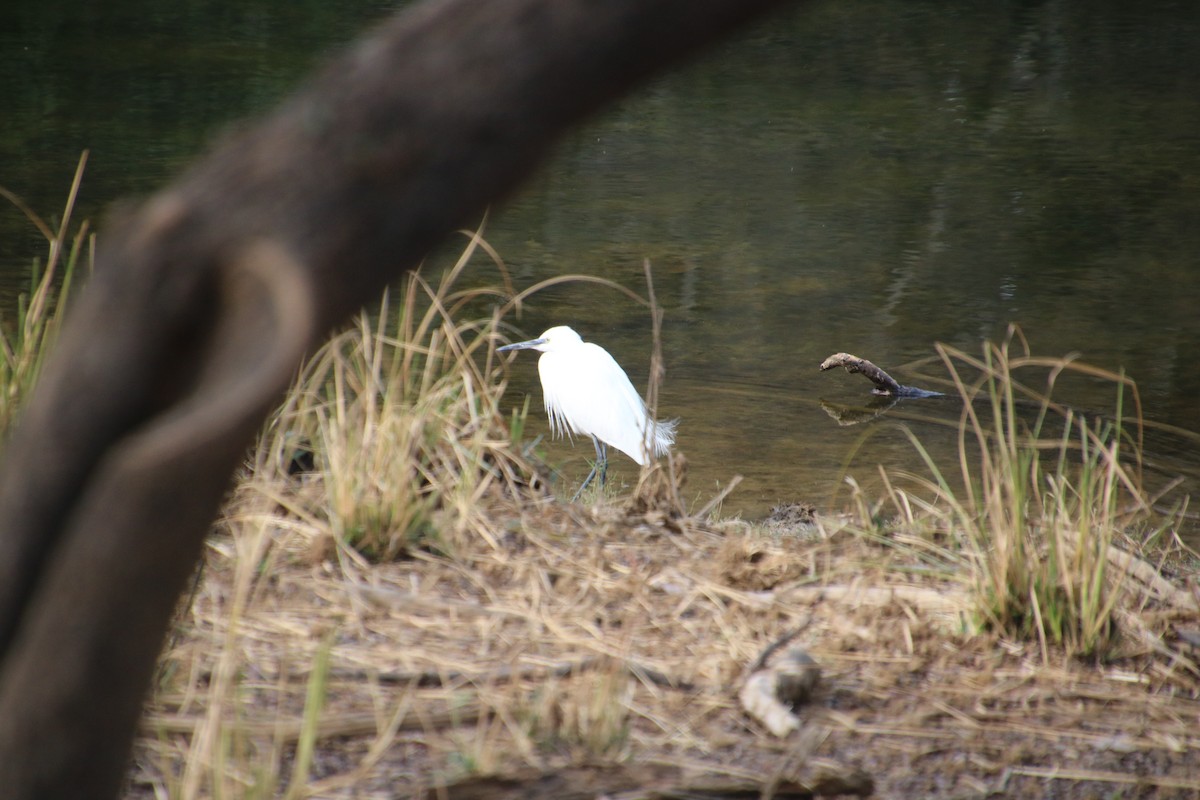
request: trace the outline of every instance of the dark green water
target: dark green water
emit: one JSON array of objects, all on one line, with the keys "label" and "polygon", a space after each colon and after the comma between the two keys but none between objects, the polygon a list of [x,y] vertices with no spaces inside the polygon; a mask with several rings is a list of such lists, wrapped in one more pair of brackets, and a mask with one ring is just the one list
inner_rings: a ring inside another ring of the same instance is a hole
[{"label": "dark green water", "polygon": [[[1200,431],[1200,263],[1200,5],[1188,2],[1102,3],[820,2],[773,19],[685,71],[661,79],[565,141],[552,162],[488,224],[487,234],[521,287],[564,272],[603,275],[644,293],[642,262],[649,258],[664,318],[662,414],[681,417],[679,444],[690,462],[690,493],[703,499],[738,473],[746,479],[725,509],[755,515],[782,499],[830,503],[846,469],[869,485],[877,466],[920,467],[897,422],[903,418],[948,462],[954,439],[936,421],[958,418],[954,402],[908,403],[874,423],[837,426],[822,402],[864,405],[869,400],[863,379],[816,370],[824,356],[843,350],[874,360],[907,382],[935,382],[946,374],[931,358],[937,341],[971,352],[1017,322],[1040,355],[1079,353],[1089,362],[1134,376],[1149,420]],[[21,1],[0,11],[0,182],[49,216],[61,206],[80,149],[92,148],[82,205],[93,218],[115,198],[143,194],[162,184],[230,121],[270,106],[319,56],[386,11],[383,3],[183,3],[37,4]],[[641,386],[649,356],[650,320],[645,310],[613,292],[575,284],[535,296],[518,325],[530,336],[564,323],[611,350]],[[15,209],[0,209],[0,289],[10,302],[39,243]],[[1200,475],[1200,460],[1190,439],[1157,434],[1149,441],[1156,475]],[[1115,392],[1100,380],[1065,384],[1061,399],[1085,410],[1112,410]],[[533,358],[525,355],[511,383],[540,397]],[[572,453],[581,477],[591,445],[577,444]],[[481,263],[479,281],[496,282]]]}]

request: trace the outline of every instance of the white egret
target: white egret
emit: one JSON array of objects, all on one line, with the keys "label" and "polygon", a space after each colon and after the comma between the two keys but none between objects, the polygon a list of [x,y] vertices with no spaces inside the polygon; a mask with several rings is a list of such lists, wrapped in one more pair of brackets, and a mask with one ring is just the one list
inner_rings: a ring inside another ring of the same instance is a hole
[{"label": "white egret", "polygon": [[538,338],[497,348],[499,352],[532,349],[542,352],[538,364],[546,409],[553,433],[558,436],[574,434],[591,436],[598,459],[572,500],[576,499],[598,472],[601,486],[605,481],[607,462],[607,446],[611,445],[627,455],[640,465],[667,452],[674,442],[677,420],[655,421],[625,372],[608,352],[594,343],[586,342],[569,326],[557,326],[546,330]]}]

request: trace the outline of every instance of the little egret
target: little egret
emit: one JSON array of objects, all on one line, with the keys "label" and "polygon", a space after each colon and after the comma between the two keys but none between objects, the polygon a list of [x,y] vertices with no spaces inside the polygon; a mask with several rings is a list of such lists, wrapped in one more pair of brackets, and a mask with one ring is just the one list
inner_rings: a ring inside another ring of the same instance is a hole
[{"label": "little egret", "polygon": [[568,326],[557,326],[547,330],[538,338],[497,348],[499,352],[532,349],[542,352],[538,364],[546,411],[554,434],[560,436],[572,433],[591,436],[598,459],[572,500],[574,501],[598,472],[601,486],[605,480],[607,464],[607,446],[612,445],[642,466],[652,458],[666,453],[674,442],[677,420],[657,421],[652,419],[644,402],[632,385],[626,373],[608,352],[596,344],[583,341],[578,333]]}]

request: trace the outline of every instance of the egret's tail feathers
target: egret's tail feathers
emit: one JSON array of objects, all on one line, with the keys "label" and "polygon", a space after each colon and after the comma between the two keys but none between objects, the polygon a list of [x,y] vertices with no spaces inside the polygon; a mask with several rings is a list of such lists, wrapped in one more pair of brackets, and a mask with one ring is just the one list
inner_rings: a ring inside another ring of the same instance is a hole
[{"label": "egret's tail feathers", "polygon": [[660,421],[653,421],[647,440],[648,448],[656,458],[666,454],[674,443],[679,418],[670,420]]}]

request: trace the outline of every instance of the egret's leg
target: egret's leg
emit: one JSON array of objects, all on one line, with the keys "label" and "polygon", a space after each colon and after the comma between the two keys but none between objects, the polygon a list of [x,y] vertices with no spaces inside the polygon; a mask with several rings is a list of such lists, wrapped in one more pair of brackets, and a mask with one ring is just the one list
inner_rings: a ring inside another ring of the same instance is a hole
[{"label": "egret's leg", "polygon": [[572,504],[576,501],[592,480],[596,473],[596,468],[594,465],[571,499]]},{"label": "egret's leg", "polygon": [[607,472],[607,445],[594,436],[593,439],[597,455],[597,469],[599,469],[599,480],[601,488],[605,485]]},{"label": "egret's leg", "polygon": [[600,486],[604,486],[608,481],[608,445],[596,438],[596,457],[600,465]]},{"label": "egret's leg", "polygon": [[597,460],[575,494],[572,498],[571,502],[575,502],[597,474],[599,474],[600,486],[603,486],[606,478],[607,463],[606,454],[606,446],[593,436],[592,437],[597,456]]}]

